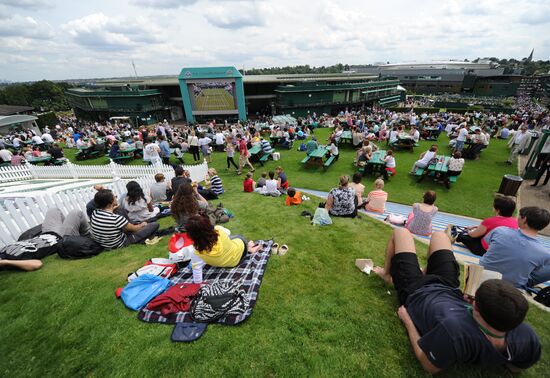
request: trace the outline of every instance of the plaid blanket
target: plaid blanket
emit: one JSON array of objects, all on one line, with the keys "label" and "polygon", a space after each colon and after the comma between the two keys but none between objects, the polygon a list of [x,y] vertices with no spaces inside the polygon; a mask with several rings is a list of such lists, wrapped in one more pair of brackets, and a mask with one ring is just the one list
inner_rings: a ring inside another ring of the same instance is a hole
[{"label": "plaid blanket", "polygon": [[[221,324],[235,325],[241,323],[250,316],[258,298],[258,294],[267,263],[270,256],[270,252],[273,240],[265,241],[259,240],[260,245],[265,243],[266,247],[256,253],[247,255],[241,263],[237,267],[231,268],[219,268],[206,265],[203,271],[203,281],[212,282],[218,280],[225,280],[236,281],[244,277],[243,287],[246,293],[247,293],[250,305],[246,312],[240,315],[228,315],[221,318],[216,322]],[[147,322],[169,323],[190,322],[194,322],[189,312],[181,312],[172,314],[167,317],[162,316],[160,312],[148,310],[145,308],[138,313],[138,318]],[[171,278],[172,284],[192,283],[192,271],[188,266],[179,270],[177,274]]]}]

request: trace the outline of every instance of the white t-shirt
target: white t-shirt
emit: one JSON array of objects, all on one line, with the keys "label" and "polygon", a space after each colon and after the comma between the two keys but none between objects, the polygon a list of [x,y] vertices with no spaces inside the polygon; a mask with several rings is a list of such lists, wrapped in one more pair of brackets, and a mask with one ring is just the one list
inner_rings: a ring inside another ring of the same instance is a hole
[{"label": "white t-shirt", "polygon": [[215,141],[216,145],[223,145],[224,143],[225,138],[223,133],[221,132],[219,132],[215,134]]},{"label": "white t-shirt", "polygon": [[468,131],[466,128],[462,128],[459,133],[457,137],[457,141],[465,141],[467,137],[469,132]]},{"label": "white t-shirt", "polygon": [[32,137],[32,142],[36,144],[43,144],[44,142],[41,137],[40,137],[36,135]]},{"label": "white t-shirt", "polygon": [[277,185],[277,180],[273,179],[274,180],[269,179],[267,180],[266,181],[266,185],[263,187],[265,192],[267,193],[271,193],[278,192]]},{"label": "white t-shirt", "polygon": [[46,133],[42,134],[42,140],[47,143],[54,143],[54,139],[53,138],[49,133]]},{"label": "white t-shirt", "polygon": [[419,164],[422,165],[427,166],[431,159],[435,157],[437,152],[427,151],[423,158],[418,161]]},{"label": "white t-shirt", "polygon": [[396,163],[395,158],[394,156],[389,155],[385,157],[386,167],[390,168],[394,168],[396,167]]},{"label": "white t-shirt", "polygon": [[154,143],[149,143],[144,147],[143,154],[143,160],[146,161],[150,161],[153,159],[158,159],[159,157],[159,147]]}]

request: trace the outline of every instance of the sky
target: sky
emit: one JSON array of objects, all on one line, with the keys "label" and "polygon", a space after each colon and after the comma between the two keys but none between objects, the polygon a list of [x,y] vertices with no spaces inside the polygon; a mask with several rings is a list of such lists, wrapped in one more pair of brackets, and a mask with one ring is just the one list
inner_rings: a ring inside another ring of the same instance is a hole
[{"label": "sky", "polygon": [[390,0],[376,1],[354,0],[240,0],[0,0],[0,80],[19,81],[52,80],[130,76],[134,75],[132,60],[138,75],[176,75],[185,67],[208,66],[232,66],[243,68],[301,65],[364,64],[383,62],[414,62],[453,59],[473,59],[477,57],[524,58],[535,48],[534,59],[550,60],[550,0]]}]

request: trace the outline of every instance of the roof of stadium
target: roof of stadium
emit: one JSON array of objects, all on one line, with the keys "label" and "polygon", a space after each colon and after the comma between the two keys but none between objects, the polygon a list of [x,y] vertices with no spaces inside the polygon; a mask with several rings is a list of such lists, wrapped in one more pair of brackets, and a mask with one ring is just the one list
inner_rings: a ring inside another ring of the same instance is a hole
[{"label": "roof of stadium", "polygon": [[[349,80],[369,80],[378,79],[377,75],[358,73],[340,73],[336,74],[290,74],[268,75],[251,75],[243,76],[244,83],[280,83],[280,84],[297,82],[318,81],[331,82]],[[156,77],[123,78],[117,79],[97,80],[96,84],[113,86],[131,84],[153,86],[172,86],[179,85],[178,76],[174,76]]]}]

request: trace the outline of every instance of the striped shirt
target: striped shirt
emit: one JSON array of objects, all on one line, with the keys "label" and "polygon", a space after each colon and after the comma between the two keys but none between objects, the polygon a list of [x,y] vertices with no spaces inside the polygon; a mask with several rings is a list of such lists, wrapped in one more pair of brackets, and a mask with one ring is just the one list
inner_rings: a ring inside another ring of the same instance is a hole
[{"label": "striped shirt", "polygon": [[90,225],[93,239],[106,249],[115,249],[123,246],[126,240],[126,236],[122,229],[128,224],[128,220],[121,216],[97,208],[92,214]]},{"label": "striped shirt", "polygon": [[222,184],[222,180],[216,175],[215,175],[210,178],[211,185],[211,189],[216,195],[220,195],[224,193],[223,185]]}]

